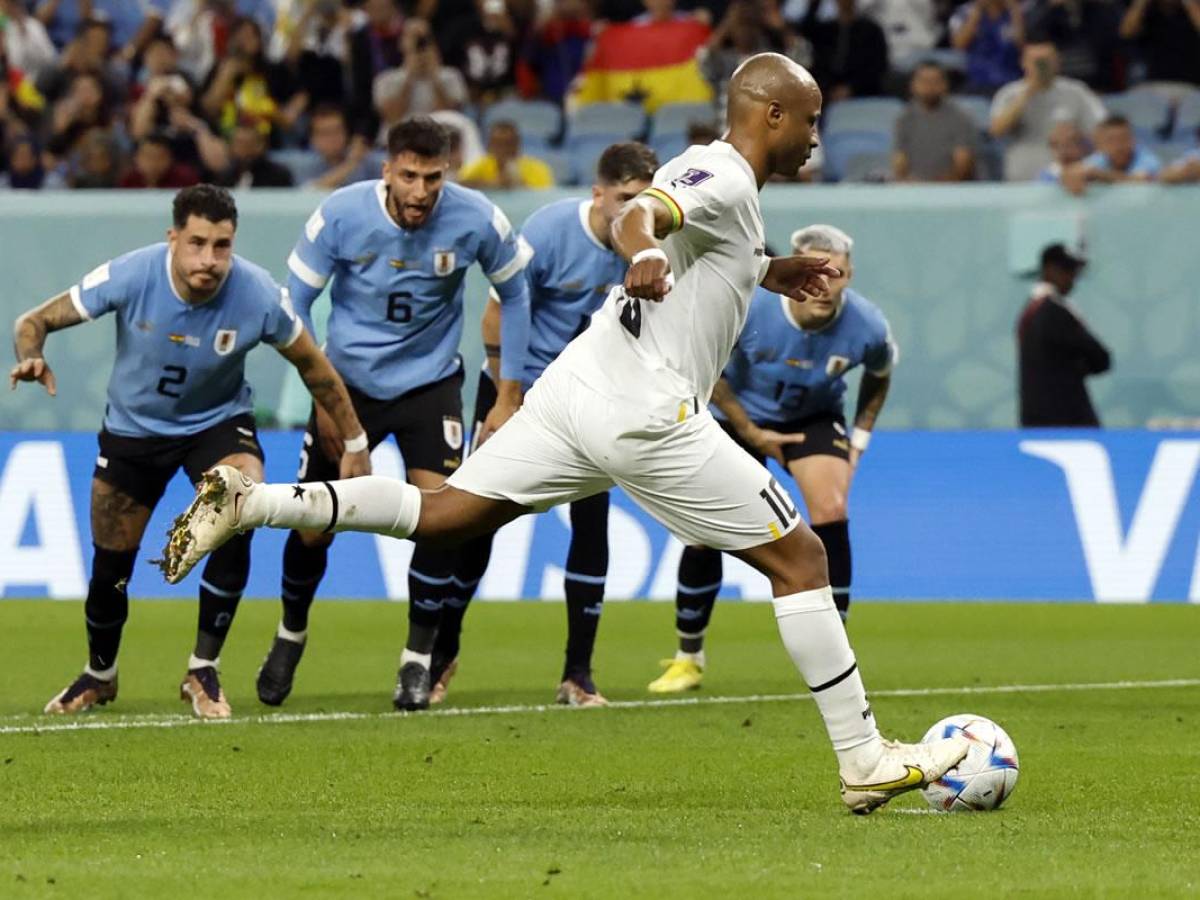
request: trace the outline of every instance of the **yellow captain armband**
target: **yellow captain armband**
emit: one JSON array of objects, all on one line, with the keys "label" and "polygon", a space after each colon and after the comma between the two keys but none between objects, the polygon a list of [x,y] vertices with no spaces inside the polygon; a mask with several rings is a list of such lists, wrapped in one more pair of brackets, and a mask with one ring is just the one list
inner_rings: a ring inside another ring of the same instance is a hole
[{"label": "yellow captain armband", "polygon": [[666,205],[672,217],[672,222],[671,233],[682,229],[684,218],[684,214],[680,206],[670,195],[658,188],[651,188],[645,190],[642,194],[654,197]]}]

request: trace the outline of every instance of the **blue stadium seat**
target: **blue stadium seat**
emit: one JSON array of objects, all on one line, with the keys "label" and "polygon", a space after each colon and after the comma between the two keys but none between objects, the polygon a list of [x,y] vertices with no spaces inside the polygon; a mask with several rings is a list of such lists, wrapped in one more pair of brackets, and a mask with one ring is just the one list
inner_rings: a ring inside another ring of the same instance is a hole
[{"label": "blue stadium seat", "polygon": [[1106,95],[1100,99],[1110,114],[1122,115],[1129,120],[1139,138],[1144,141],[1160,140],[1168,124],[1170,112],[1170,104],[1163,96],[1146,91]]},{"label": "blue stadium seat", "polygon": [[863,98],[842,101],[831,105],[825,112],[825,123],[821,131],[826,134],[848,131],[853,132],[864,132],[877,131],[891,134],[896,120],[903,111],[905,103],[895,98]]},{"label": "blue stadium seat", "polygon": [[485,133],[492,123],[503,120],[508,120],[516,122],[524,139],[538,140],[547,144],[555,141],[562,131],[562,115],[558,106],[547,101],[503,100],[487,108],[483,116],[483,126]]},{"label": "blue stadium seat", "polygon": [[650,133],[652,138],[668,137],[686,135],[689,126],[693,121],[704,122],[717,122],[718,116],[715,106],[705,103],[669,103],[659,107],[652,117]]},{"label": "blue stadium seat", "polygon": [[582,137],[571,140],[569,149],[572,177],[573,183],[581,185],[591,185],[594,181],[597,163],[603,151],[615,141],[610,136],[600,135],[589,137]]},{"label": "blue stadium seat", "polygon": [[845,159],[843,181],[865,183],[878,183],[890,180],[892,171],[891,164],[891,154],[887,152],[860,152],[849,156]]},{"label": "blue stadium seat", "polygon": [[961,108],[975,123],[979,131],[988,132],[990,125],[990,116],[991,102],[986,98],[978,96],[963,95],[951,97],[951,101]]},{"label": "blue stadium seat", "polygon": [[282,149],[271,152],[269,156],[275,162],[287,168],[291,172],[296,185],[301,185],[319,176],[325,168],[319,155],[313,151],[300,149]]},{"label": "blue stadium seat", "polygon": [[872,131],[851,131],[847,130],[825,135],[823,147],[825,152],[824,175],[826,181],[840,181],[846,177],[851,160],[863,154],[890,154],[892,147],[892,136],[890,132]]},{"label": "blue stadium seat", "polygon": [[1187,153],[1195,148],[1195,144],[1185,141],[1172,141],[1168,142],[1147,143],[1146,148],[1156,155],[1164,168],[1170,165]]},{"label": "blue stadium seat", "polygon": [[1197,137],[1197,130],[1200,126],[1200,90],[1196,90],[1185,96],[1175,111],[1175,118],[1172,136],[1174,141],[1195,141]]},{"label": "blue stadium seat", "polygon": [[671,134],[662,136],[655,136],[650,141],[650,145],[655,152],[661,164],[681,154],[689,145],[685,134]]},{"label": "blue stadium seat", "polygon": [[574,175],[571,164],[571,158],[566,154],[557,150],[547,149],[534,154],[548,164],[554,173],[556,184],[560,186],[570,185],[574,183]]},{"label": "blue stadium seat", "polygon": [[641,107],[635,104],[622,102],[606,102],[583,105],[568,116],[567,125],[567,141],[585,138],[603,137],[612,142],[631,139],[640,136],[645,129],[645,115]]},{"label": "blue stadium seat", "polygon": [[892,61],[891,68],[896,72],[906,74],[913,72],[918,65],[927,62],[936,63],[949,73],[966,74],[966,52],[947,48],[934,49],[917,50],[901,56]]}]

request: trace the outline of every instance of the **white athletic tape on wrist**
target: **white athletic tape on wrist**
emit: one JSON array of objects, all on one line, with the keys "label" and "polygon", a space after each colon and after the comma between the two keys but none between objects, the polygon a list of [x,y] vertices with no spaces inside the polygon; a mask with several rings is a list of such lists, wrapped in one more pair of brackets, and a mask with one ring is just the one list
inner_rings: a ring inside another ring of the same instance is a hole
[{"label": "white athletic tape on wrist", "polygon": [[871,431],[859,428],[854,428],[851,434],[850,440],[850,444],[852,448],[862,453],[866,451],[869,445],[871,437]]},{"label": "white athletic tape on wrist", "polygon": [[660,248],[655,247],[642,250],[634,254],[630,261],[632,264],[636,264],[646,259],[660,259],[664,262],[670,262],[664,251]]},{"label": "white athletic tape on wrist", "polygon": [[344,445],[345,451],[349,453],[356,453],[364,451],[369,448],[369,441],[366,432],[362,432],[355,437],[345,440]]}]

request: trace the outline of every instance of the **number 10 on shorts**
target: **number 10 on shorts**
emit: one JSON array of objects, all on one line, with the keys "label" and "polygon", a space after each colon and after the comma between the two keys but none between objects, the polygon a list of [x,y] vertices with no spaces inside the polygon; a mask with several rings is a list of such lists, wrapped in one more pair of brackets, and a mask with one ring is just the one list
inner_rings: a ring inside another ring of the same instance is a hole
[{"label": "number 10 on shorts", "polygon": [[770,508],[775,517],[779,520],[779,526],[773,522],[767,523],[772,535],[776,540],[785,532],[793,521],[798,518],[799,514],[787,493],[783,491],[775,479],[771,478],[767,487],[760,491],[760,495]]}]

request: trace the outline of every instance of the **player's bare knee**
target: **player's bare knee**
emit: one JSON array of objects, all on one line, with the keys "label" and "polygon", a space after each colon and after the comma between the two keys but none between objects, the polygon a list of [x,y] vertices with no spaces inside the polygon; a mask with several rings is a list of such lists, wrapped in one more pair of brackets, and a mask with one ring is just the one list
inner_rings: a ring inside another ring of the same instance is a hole
[{"label": "player's bare knee", "polygon": [[793,530],[786,539],[789,545],[780,570],[770,577],[776,595],[789,594],[818,589],[829,584],[828,566],[824,546],[820,540],[809,528],[801,526]]},{"label": "player's bare knee", "polygon": [[839,492],[832,492],[812,503],[810,510],[810,516],[813,525],[822,525],[846,520],[848,516],[848,505],[845,493]]}]

